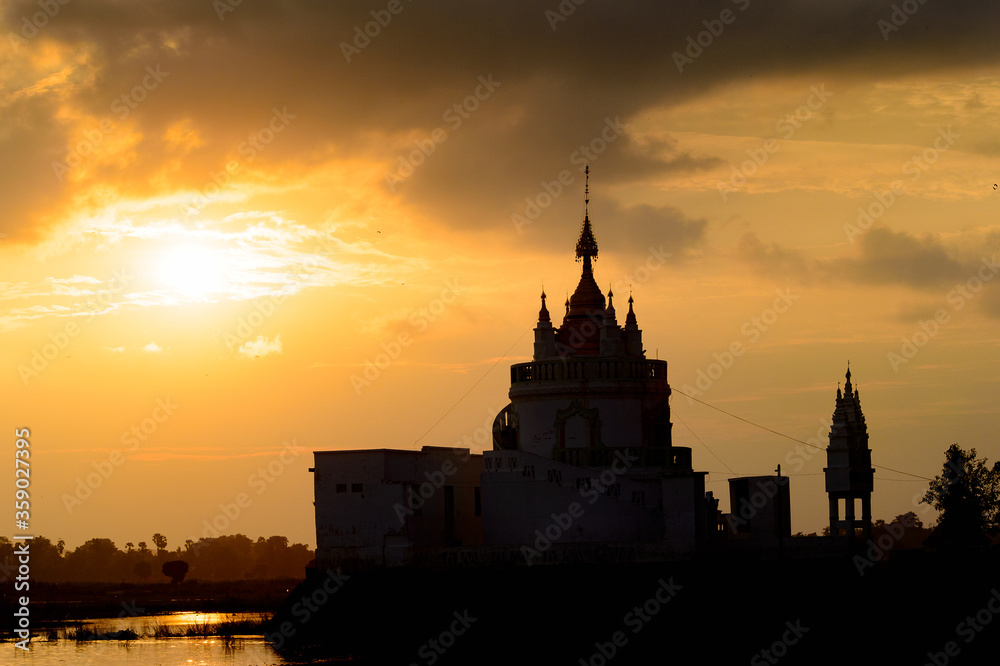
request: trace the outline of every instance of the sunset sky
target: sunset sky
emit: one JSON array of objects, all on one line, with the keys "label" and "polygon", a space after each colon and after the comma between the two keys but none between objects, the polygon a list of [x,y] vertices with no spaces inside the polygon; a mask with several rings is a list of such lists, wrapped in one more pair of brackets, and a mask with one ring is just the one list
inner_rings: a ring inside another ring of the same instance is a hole
[{"label": "sunset sky", "polygon": [[[837,389],[849,362],[871,434],[876,519],[916,510],[929,522],[935,514],[913,503],[927,481],[940,472],[946,448],[956,442],[993,461],[1000,458],[1000,285],[1000,46],[1000,4],[982,1],[800,0],[470,2],[419,0],[348,2],[17,0],[0,8],[0,318],[4,430],[13,449],[15,428],[31,428],[32,531],[75,547],[92,536],[137,542],[163,532],[170,548],[212,533],[280,534],[315,546],[311,465],[314,450],[477,444],[507,399],[510,364],[528,360],[543,285],[555,319],[580,276],[573,252],[583,215],[584,165],[590,162],[591,218],[600,248],[594,277],[623,304],[631,288],[648,356],[667,360],[673,388],[776,431],[824,445]],[[727,477],[781,471],[792,476],[792,531],[819,531],[827,521],[823,454],[674,394],[674,444],[693,448],[694,464],[728,510]],[[250,504],[231,509],[241,492]]]}]

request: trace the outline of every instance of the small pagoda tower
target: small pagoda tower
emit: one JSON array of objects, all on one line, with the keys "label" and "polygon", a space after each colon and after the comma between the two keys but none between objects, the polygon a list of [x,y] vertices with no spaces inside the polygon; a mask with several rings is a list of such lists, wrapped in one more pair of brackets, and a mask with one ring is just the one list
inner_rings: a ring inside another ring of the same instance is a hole
[{"label": "small pagoda tower", "polygon": [[[850,367],[847,368],[845,390],[837,389],[836,407],[832,417],[832,423],[827,451],[827,466],[824,470],[830,510],[830,535],[835,536],[846,534],[852,539],[860,528],[864,539],[870,538],[872,527],[871,510],[874,470],[871,465],[871,451],[868,446],[868,434],[864,416],[861,409],[859,392],[852,387]],[[857,518],[855,504],[859,498],[861,502],[861,517]],[[844,500],[844,512],[841,518],[840,500]]]}]

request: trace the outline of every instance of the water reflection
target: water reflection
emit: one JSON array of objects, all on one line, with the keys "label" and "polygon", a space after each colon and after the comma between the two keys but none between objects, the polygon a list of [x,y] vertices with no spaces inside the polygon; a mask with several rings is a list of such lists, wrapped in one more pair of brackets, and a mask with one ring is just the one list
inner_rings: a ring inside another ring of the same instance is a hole
[{"label": "water reflection", "polygon": [[[240,633],[239,628],[257,625],[265,616],[259,613],[204,613],[189,612],[147,616],[91,619],[32,636],[31,649],[27,652],[10,647],[15,663],[48,666],[71,664],[110,666],[135,666],[147,664],[206,666],[271,666],[287,664],[258,633]],[[236,630],[223,636],[209,634],[228,629]],[[94,641],[89,637],[104,637]]]}]

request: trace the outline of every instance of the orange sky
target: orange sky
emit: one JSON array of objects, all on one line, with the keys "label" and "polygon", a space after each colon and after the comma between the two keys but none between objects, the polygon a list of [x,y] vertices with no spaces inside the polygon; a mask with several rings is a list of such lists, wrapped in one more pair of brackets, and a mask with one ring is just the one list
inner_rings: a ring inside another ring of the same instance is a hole
[{"label": "orange sky", "polygon": [[[510,364],[528,359],[543,284],[553,312],[580,275],[572,254],[583,212],[583,165],[591,165],[591,217],[600,247],[595,276],[623,299],[631,287],[648,355],[667,360],[673,388],[793,437],[823,439],[848,359],[862,396],[875,464],[925,477],[936,476],[951,442],[998,460],[998,205],[1000,169],[1000,59],[992,33],[1000,8],[985,2],[928,3],[892,25],[892,2],[724,1],[697,3],[586,2],[564,17],[557,2],[466,3],[134,2],[71,2],[45,14],[34,1],[5,2],[0,20],[0,322],[5,427],[32,429],[32,531],[75,547],[91,536],[136,542],[163,532],[172,548],[215,531],[313,542],[311,451],[477,443],[506,399]],[[674,443],[688,447],[727,509],[727,478],[735,474],[791,473],[793,530],[818,531],[826,521],[822,452],[796,452],[796,444],[674,395]],[[912,509],[927,482],[879,468],[872,510],[885,519]]]}]

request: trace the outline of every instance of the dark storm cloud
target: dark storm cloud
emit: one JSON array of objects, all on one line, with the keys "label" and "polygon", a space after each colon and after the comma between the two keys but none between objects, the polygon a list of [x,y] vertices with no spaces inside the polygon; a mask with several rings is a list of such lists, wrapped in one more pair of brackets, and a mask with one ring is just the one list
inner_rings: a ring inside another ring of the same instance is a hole
[{"label": "dark storm cloud", "polygon": [[803,284],[853,284],[867,286],[900,286],[931,293],[951,287],[976,276],[984,257],[948,248],[936,235],[919,237],[885,228],[875,228],[860,237],[852,256],[833,260],[809,260],[801,250],[780,247],[777,243],[766,244],[752,231],[740,238],[735,255],[756,272],[786,281],[790,279]]},{"label": "dark storm cloud", "polygon": [[676,260],[682,259],[684,255],[702,244],[707,221],[703,219],[690,219],[681,211],[672,207],[661,207],[642,204],[626,207],[622,207],[613,201],[602,210],[602,216],[609,222],[605,227],[608,231],[603,246],[615,254],[646,254],[650,248],[662,247],[664,251],[672,254]]},{"label": "dark storm cloud", "polygon": [[860,257],[844,264],[837,270],[842,271],[847,279],[869,284],[897,284],[921,289],[939,287],[964,279],[974,271],[951,256],[938,239],[932,237],[918,238],[902,232],[896,232],[883,228],[876,228],[868,232],[861,240]]},{"label": "dark storm cloud", "polygon": [[[148,179],[174,154],[162,138],[167,126],[188,118],[206,143],[186,154],[177,185],[198,186],[279,108],[296,115],[286,132],[260,155],[258,164],[293,164],[306,169],[333,156],[358,154],[386,162],[388,177],[415,145],[380,141],[413,132],[428,141],[436,127],[447,131],[447,138],[392,192],[421,206],[451,198],[432,213],[443,225],[502,228],[523,198],[536,194],[540,183],[578,165],[569,163],[579,146],[591,144],[608,122],[631,123],[646,109],[682,101],[733,79],[829,70],[870,78],[997,59],[993,33],[1000,7],[988,2],[927,2],[889,34],[877,22],[891,18],[892,2],[751,1],[661,2],[589,0],[558,21],[560,2],[274,2],[186,0],[123,2],[67,2],[19,51],[54,41],[89,55],[80,68],[90,74],[58,92],[97,117],[109,116],[115,99],[141,82],[146,66],[159,66],[170,75],[128,118],[142,134],[136,161],[94,175],[126,182],[134,195],[149,193]],[[17,233],[40,219],[71,188],[40,168],[66,152],[66,125],[55,118],[54,103],[19,108],[4,102],[3,173],[22,172],[25,187],[5,186],[6,230]],[[638,149],[623,135],[592,161],[609,183],[636,182],[712,166],[714,158],[679,154],[668,144]],[[39,7],[33,0],[18,0],[4,4],[5,25],[15,35]],[[470,111],[465,103],[479,88],[482,76],[500,83]],[[688,52],[691,62],[679,62],[673,54]],[[689,47],[700,36],[708,47]]]}]

